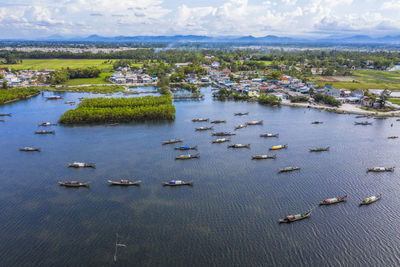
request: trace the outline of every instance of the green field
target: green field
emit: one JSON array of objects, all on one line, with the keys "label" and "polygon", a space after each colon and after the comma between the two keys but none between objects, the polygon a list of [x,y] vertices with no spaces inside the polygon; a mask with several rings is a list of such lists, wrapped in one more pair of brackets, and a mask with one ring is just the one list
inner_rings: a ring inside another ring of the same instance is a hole
[{"label": "green field", "polygon": [[109,72],[100,73],[100,74],[98,78],[86,78],[74,79],[70,79],[64,84],[67,85],[74,85],[93,84],[109,84],[111,83],[105,80],[113,74],[110,72]]},{"label": "green field", "polygon": [[394,104],[399,105],[400,105],[400,99],[396,98],[397,99],[388,99],[388,101]]},{"label": "green field", "polygon": [[27,69],[36,70],[46,69],[51,70],[57,70],[63,68],[83,68],[95,66],[104,71],[112,71],[113,69],[112,61],[107,63],[107,59],[23,59],[22,63],[9,65],[4,64],[0,64],[0,69],[8,68],[16,70],[29,70]]},{"label": "green field", "polygon": [[336,88],[341,89],[379,89],[400,90],[400,72],[374,71],[376,70],[358,70],[353,73],[353,76],[339,77],[332,76],[332,77],[317,76],[313,76],[310,80],[315,81],[318,85],[322,85],[329,84]]}]

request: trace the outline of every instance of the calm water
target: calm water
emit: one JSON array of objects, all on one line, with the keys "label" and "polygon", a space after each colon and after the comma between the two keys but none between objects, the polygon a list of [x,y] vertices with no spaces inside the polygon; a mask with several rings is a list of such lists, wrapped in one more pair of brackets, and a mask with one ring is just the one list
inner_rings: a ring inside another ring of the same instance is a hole
[{"label": "calm water", "polygon": [[[388,136],[399,134],[400,124],[393,119],[374,121],[373,126],[354,126],[355,116],[286,107],[272,108],[252,103],[218,102],[211,100],[210,89],[205,89],[206,98],[202,101],[176,101],[176,120],[170,123],[162,122],[127,124],[114,127],[96,126],[54,127],[56,135],[34,135],[38,123],[47,121],[54,122],[65,111],[72,107],[63,103],[89,94],[66,93],[63,100],[47,102],[42,94],[29,100],[0,107],[0,113],[12,112],[13,116],[0,123],[0,258],[2,266],[270,266],[399,266],[400,181],[397,169],[394,173],[365,173],[366,167],[383,166],[399,166],[400,140],[389,140]],[[194,128],[209,123],[192,123],[191,118],[208,117],[212,119],[226,119],[228,123],[213,125],[216,131],[233,130],[234,126],[250,120],[264,120],[264,126],[251,126],[236,131],[237,135],[232,137],[232,143],[251,143],[251,149],[227,149],[227,144],[211,144],[211,132],[195,132]],[[173,149],[174,145],[162,146],[160,142],[172,138],[183,138],[186,145],[198,145],[201,158],[187,161],[175,161],[174,157],[182,153]],[[314,207],[314,211],[309,219],[290,224],[278,225],[278,219],[292,213],[302,212]],[[256,154],[269,154],[268,146],[288,143],[289,149],[278,151],[276,160],[251,161],[250,156]],[[108,178],[141,179],[143,186],[124,188],[107,186]],[[195,181],[194,187],[162,188],[161,183],[172,178]],[[58,187],[57,181],[72,179],[90,182],[90,189]],[[331,206],[317,207],[319,200],[349,194],[348,202]],[[97,169],[70,169],[65,165],[71,161],[97,162]],[[379,193],[384,194],[381,200],[369,206],[357,206],[361,199]],[[113,262],[115,233],[120,235],[119,241],[129,246],[119,249],[117,264]],[[276,169],[295,165],[303,167],[299,172],[278,174]],[[17,150],[24,146],[42,147],[42,153],[25,153]],[[309,153],[308,148],[330,145],[330,152]],[[259,138],[259,134],[267,131],[281,134],[278,138]],[[233,112],[250,112],[249,116],[235,117]],[[323,125],[311,125],[314,120],[324,121]]]}]

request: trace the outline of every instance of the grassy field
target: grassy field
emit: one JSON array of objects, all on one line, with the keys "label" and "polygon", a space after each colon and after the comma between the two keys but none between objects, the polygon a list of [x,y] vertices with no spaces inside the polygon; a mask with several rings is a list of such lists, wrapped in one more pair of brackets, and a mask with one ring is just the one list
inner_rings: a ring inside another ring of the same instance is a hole
[{"label": "grassy field", "polygon": [[91,86],[71,87],[50,87],[46,88],[47,91],[51,91],[58,92],[56,91],[63,92],[80,92],[99,93],[104,94],[122,92],[125,90],[124,86],[118,85],[106,85],[104,86]]},{"label": "grassy field", "polygon": [[353,76],[340,77],[342,76],[330,76],[326,77],[322,76],[314,76],[310,79],[320,85],[330,84],[334,87],[340,89],[379,89],[400,90],[400,72],[374,71],[376,70],[361,70],[353,72]]},{"label": "grassy field", "polygon": [[0,69],[7,68],[18,70],[29,70],[27,69],[37,70],[44,69],[55,70],[63,68],[82,68],[94,66],[104,71],[112,71],[113,67],[112,62],[104,63],[108,60],[104,59],[23,59],[22,64],[14,64],[12,65],[0,64]]},{"label": "grassy field", "polygon": [[109,72],[100,73],[100,74],[98,78],[88,78],[72,79],[68,80],[65,84],[66,85],[74,85],[93,84],[109,84],[111,83],[105,80],[113,74],[110,72]]},{"label": "grassy field", "polygon": [[394,104],[400,105],[400,99],[396,98],[397,99],[389,99],[388,101]]}]

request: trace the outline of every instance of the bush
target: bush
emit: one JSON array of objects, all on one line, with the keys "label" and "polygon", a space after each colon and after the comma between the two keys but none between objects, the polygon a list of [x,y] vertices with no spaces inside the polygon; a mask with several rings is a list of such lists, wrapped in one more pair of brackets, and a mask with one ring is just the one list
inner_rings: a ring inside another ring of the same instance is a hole
[{"label": "bush", "polygon": [[260,95],[258,98],[258,102],[261,104],[278,105],[280,105],[281,99],[274,95]]},{"label": "bush", "polygon": [[310,99],[306,96],[291,96],[290,99],[291,102],[294,103],[302,102],[306,102]]},{"label": "bush", "polygon": [[341,102],[334,97],[333,96],[329,96],[320,94],[315,94],[314,96],[314,100],[317,102],[321,102],[328,105],[338,107],[341,105]]},{"label": "bush", "polygon": [[36,95],[40,93],[40,90],[36,88],[16,88],[14,89],[0,89],[0,104],[4,104],[6,102],[16,100],[20,100],[28,98],[29,96]]}]

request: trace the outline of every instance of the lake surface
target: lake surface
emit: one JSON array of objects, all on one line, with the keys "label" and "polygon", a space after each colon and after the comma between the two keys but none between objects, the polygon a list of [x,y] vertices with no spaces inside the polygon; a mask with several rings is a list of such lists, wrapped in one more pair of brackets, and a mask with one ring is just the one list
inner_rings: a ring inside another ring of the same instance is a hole
[{"label": "lake surface", "polygon": [[[399,135],[400,123],[393,118],[385,120],[373,120],[373,126],[354,126],[355,116],[288,107],[273,108],[253,103],[212,101],[210,87],[201,91],[207,96],[201,101],[176,101],[176,120],[172,122],[155,122],[124,124],[114,127],[99,125],[47,127],[56,130],[56,135],[33,135],[38,123],[49,121],[54,123],[64,111],[74,107],[63,103],[90,95],[82,93],[64,93],[64,100],[46,101],[44,97],[53,93],[0,107],[0,113],[12,113],[12,117],[4,117],[5,122],[0,122],[0,258],[2,266],[350,266],[399,266],[400,181],[397,169],[394,173],[366,173],[366,167],[385,166],[400,166],[400,139],[386,139],[392,135]],[[191,118],[227,119],[227,124],[214,125],[215,131],[233,131],[234,126],[252,120],[264,120],[263,126],[250,126],[236,131],[231,143],[251,143],[251,149],[228,149],[226,144],[211,144],[213,138],[210,131],[196,132],[195,128],[210,123],[192,123]],[[182,153],[173,149],[175,145],[161,145],[161,141],[181,137],[186,145],[198,145],[201,158],[185,161],[175,161],[174,157]],[[290,224],[278,224],[278,219],[290,214],[303,212],[314,207],[311,218]],[[109,186],[106,181],[111,178],[142,179],[142,186],[125,188]],[[278,144],[288,144],[288,148],[277,152],[276,160],[251,160],[251,154],[272,154],[267,148]],[[193,187],[163,188],[161,183],[172,178],[195,181]],[[57,185],[59,180],[90,181],[90,188],[67,188]],[[347,202],[329,206],[316,207],[320,200],[345,195],[349,196]],[[72,161],[97,162],[97,169],[74,169],[65,167]],[[384,194],[381,200],[368,206],[357,206],[362,199],[379,193]],[[127,244],[127,248],[118,248],[118,262],[113,262],[114,246],[116,233],[120,235],[119,242]],[[277,174],[278,168],[300,165],[301,171]],[[42,152],[25,153],[17,150],[25,146],[41,147]],[[330,152],[310,153],[308,148],[330,146]],[[279,133],[279,138],[260,138],[259,134],[267,132]],[[236,112],[249,112],[249,116],[232,116]],[[322,125],[311,125],[314,120],[324,121]]]}]

